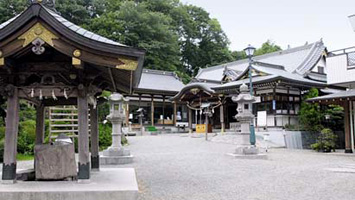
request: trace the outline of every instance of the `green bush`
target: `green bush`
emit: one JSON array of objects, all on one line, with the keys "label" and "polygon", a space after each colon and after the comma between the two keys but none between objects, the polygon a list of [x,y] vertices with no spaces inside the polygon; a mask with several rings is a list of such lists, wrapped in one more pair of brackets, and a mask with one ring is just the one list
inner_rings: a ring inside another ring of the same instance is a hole
[{"label": "green bush", "polygon": [[99,126],[99,145],[101,150],[106,149],[108,147],[112,144],[112,138],[111,134],[112,130],[111,124],[107,123],[108,124],[104,124],[100,123]]},{"label": "green bush", "polygon": [[317,142],[311,145],[311,148],[319,152],[321,151],[324,152],[331,152],[332,150],[335,152],[336,145],[337,135],[335,135],[331,129],[326,128],[322,130],[317,140]]},{"label": "green bush", "polygon": [[27,121],[20,122],[18,140],[18,153],[32,155],[34,150],[36,133],[36,124],[35,120],[25,120]]}]

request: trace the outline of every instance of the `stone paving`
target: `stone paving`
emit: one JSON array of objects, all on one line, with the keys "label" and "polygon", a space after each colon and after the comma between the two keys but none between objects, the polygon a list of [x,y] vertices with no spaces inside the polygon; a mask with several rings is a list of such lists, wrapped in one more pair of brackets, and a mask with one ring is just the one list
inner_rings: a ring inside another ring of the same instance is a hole
[{"label": "stone paving", "polygon": [[157,136],[130,137],[128,147],[135,158],[132,164],[120,166],[121,167],[134,167],[136,170],[140,192],[139,200],[250,200],[294,200],[313,200],[318,199],[325,200],[332,199],[351,200],[355,199],[355,157],[343,154],[324,154],[306,150],[271,149],[268,154],[269,160],[245,160],[235,159],[225,154],[234,152],[235,146],[230,144],[207,142],[202,138],[181,137],[177,135],[161,135]]}]

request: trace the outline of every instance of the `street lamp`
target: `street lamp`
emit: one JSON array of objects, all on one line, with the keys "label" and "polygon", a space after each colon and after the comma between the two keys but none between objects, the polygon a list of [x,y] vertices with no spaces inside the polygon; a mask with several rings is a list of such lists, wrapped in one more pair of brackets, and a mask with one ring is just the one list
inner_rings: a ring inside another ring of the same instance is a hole
[{"label": "street lamp", "polygon": [[[249,44],[247,48],[244,49],[244,51],[248,58],[249,62],[249,67],[248,65],[249,73],[249,77],[250,95],[253,96],[254,96],[252,80],[252,58],[256,49]],[[254,119],[253,119],[250,124],[250,143],[251,145],[255,145],[256,143],[255,131],[254,124]],[[253,106],[251,106],[251,113],[253,113]]]},{"label": "street lamp", "polygon": [[247,56],[249,60],[249,75],[250,93],[253,97],[253,93],[252,78],[252,58],[256,49],[256,48],[253,47],[249,44],[247,48],[244,49],[244,51]]}]

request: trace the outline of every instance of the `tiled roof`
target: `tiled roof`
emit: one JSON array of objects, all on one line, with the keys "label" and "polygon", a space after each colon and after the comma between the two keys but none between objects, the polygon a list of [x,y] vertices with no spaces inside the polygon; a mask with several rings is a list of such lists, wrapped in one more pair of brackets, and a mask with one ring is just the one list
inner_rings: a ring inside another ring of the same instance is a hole
[{"label": "tiled roof", "polygon": [[[253,57],[253,60],[256,61],[270,64],[283,66],[287,72],[292,73],[296,72],[301,75],[312,69],[317,62],[321,57],[322,53],[326,48],[321,40],[314,43],[298,47],[276,52],[258,56]],[[248,60],[246,59],[211,67],[200,70],[196,77],[198,79],[205,80],[218,81],[222,81],[224,73],[225,67],[231,70],[244,71],[248,66]]]},{"label": "tiled roof", "polygon": [[177,76],[174,72],[161,71],[157,70],[144,69],[141,78],[140,84],[139,84],[137,89],[151,90],[162,91],[178,92],[185,86],[183,83]]},{"label": "tiled roof", "polygon": [[1,24],[0,25],[0,29],[1,29],[8,25],[9,24],[21,15],[20,13],[19,15],[17,15],[14,17],[6,21]]},{"label": "tiled roof", "polygon": [[[119,46],[127,46],[114,41],[101,36],[87,30],[78,26],[67,20],[55,12],[49,9],[42,5],[41,5],[44,9],[47,12],[52,16],[59,22],[72,31],[87,38],[88,39],[93,40],[104,43]],[[5,27],[20,16],[21,14],[18,15],[5,22],[1,24],[0,25],[0,30]]]},{"label": "tiled roof", "polygon": [[[326,84],[321,82],[311,80],[307,79],[300,75],[299,74],[291,73],[278,66],[273,67],[269,66],[267,66],[253,65],[253,69],[254,69],[259,72],[266,74],[267,75],[253,77],[253,83],[258,83],[270,81],[278,79],[282,79],[287,80],[294,82],[302,83],[307,85],[320,86],[326,86]],[[231,82],[218,86],[212,87],[212,89],[219,90],[234,87],[236,87],[243,84],[244,83],[249,83],[249,79],[247,78],[248,79],[244,79]]]},{"label": "tiled roof", "polygon": [[355,97],[355,89],[350,89],[352,90],[344,91],[343,91],[327,95],[313,98],[306,100],[309,102],[315,101],[330,100],[334,99],[349,98]]}]

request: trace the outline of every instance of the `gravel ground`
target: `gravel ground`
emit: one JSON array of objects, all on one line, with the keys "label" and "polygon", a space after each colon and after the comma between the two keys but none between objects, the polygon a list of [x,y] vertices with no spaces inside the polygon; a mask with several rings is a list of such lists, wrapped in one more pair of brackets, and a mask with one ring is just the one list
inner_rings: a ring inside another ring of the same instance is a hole
[{"label": "gravel ground", "polygon": [[251,199],[255,200],[276,199],[284,200],[317,199],[343,199],[355,200],[355,173],[339,173],[326,170],[330,168],[355,168],[355,157],[351,156],[323,154],[310,151],[273,149],[268,154],[269,160],[245,160],[235,159],[225,154],[234,151],[234,145],[207,142],[202,138],[192,138],[167,135],[163,136],[129,137],[130,144],[129,148],[135,157],[134,163],[123,167],[132,166],[136,168],[140,190],[140,195],[139,199],[144,200],[222,200]]},{"label": "gravel ground", "polygon": [[[177,135],[162,135],[157,136],[129,137],[131,153],[135,156],[134,164],[119,166],[123,167],[134,167],[137,174],[140,192],[139,200],[244,200],[265,200],[269,199],[276,200],[309,200],[328,200],[332,199],[351,200],[355,199],[355,173],[343,173],[345,172],[355,172],[355,157],[342,154],[324,154],[303,150],[271,149],[268,154],[269,160],[241,160],[225,155],[234,151],[235,145],[207,142],[202,138],[181,137]],[[32,162],[19,162],[19,168],[24,165],[30,165]],[[340,167],[343,172],[336,172]]]}]

